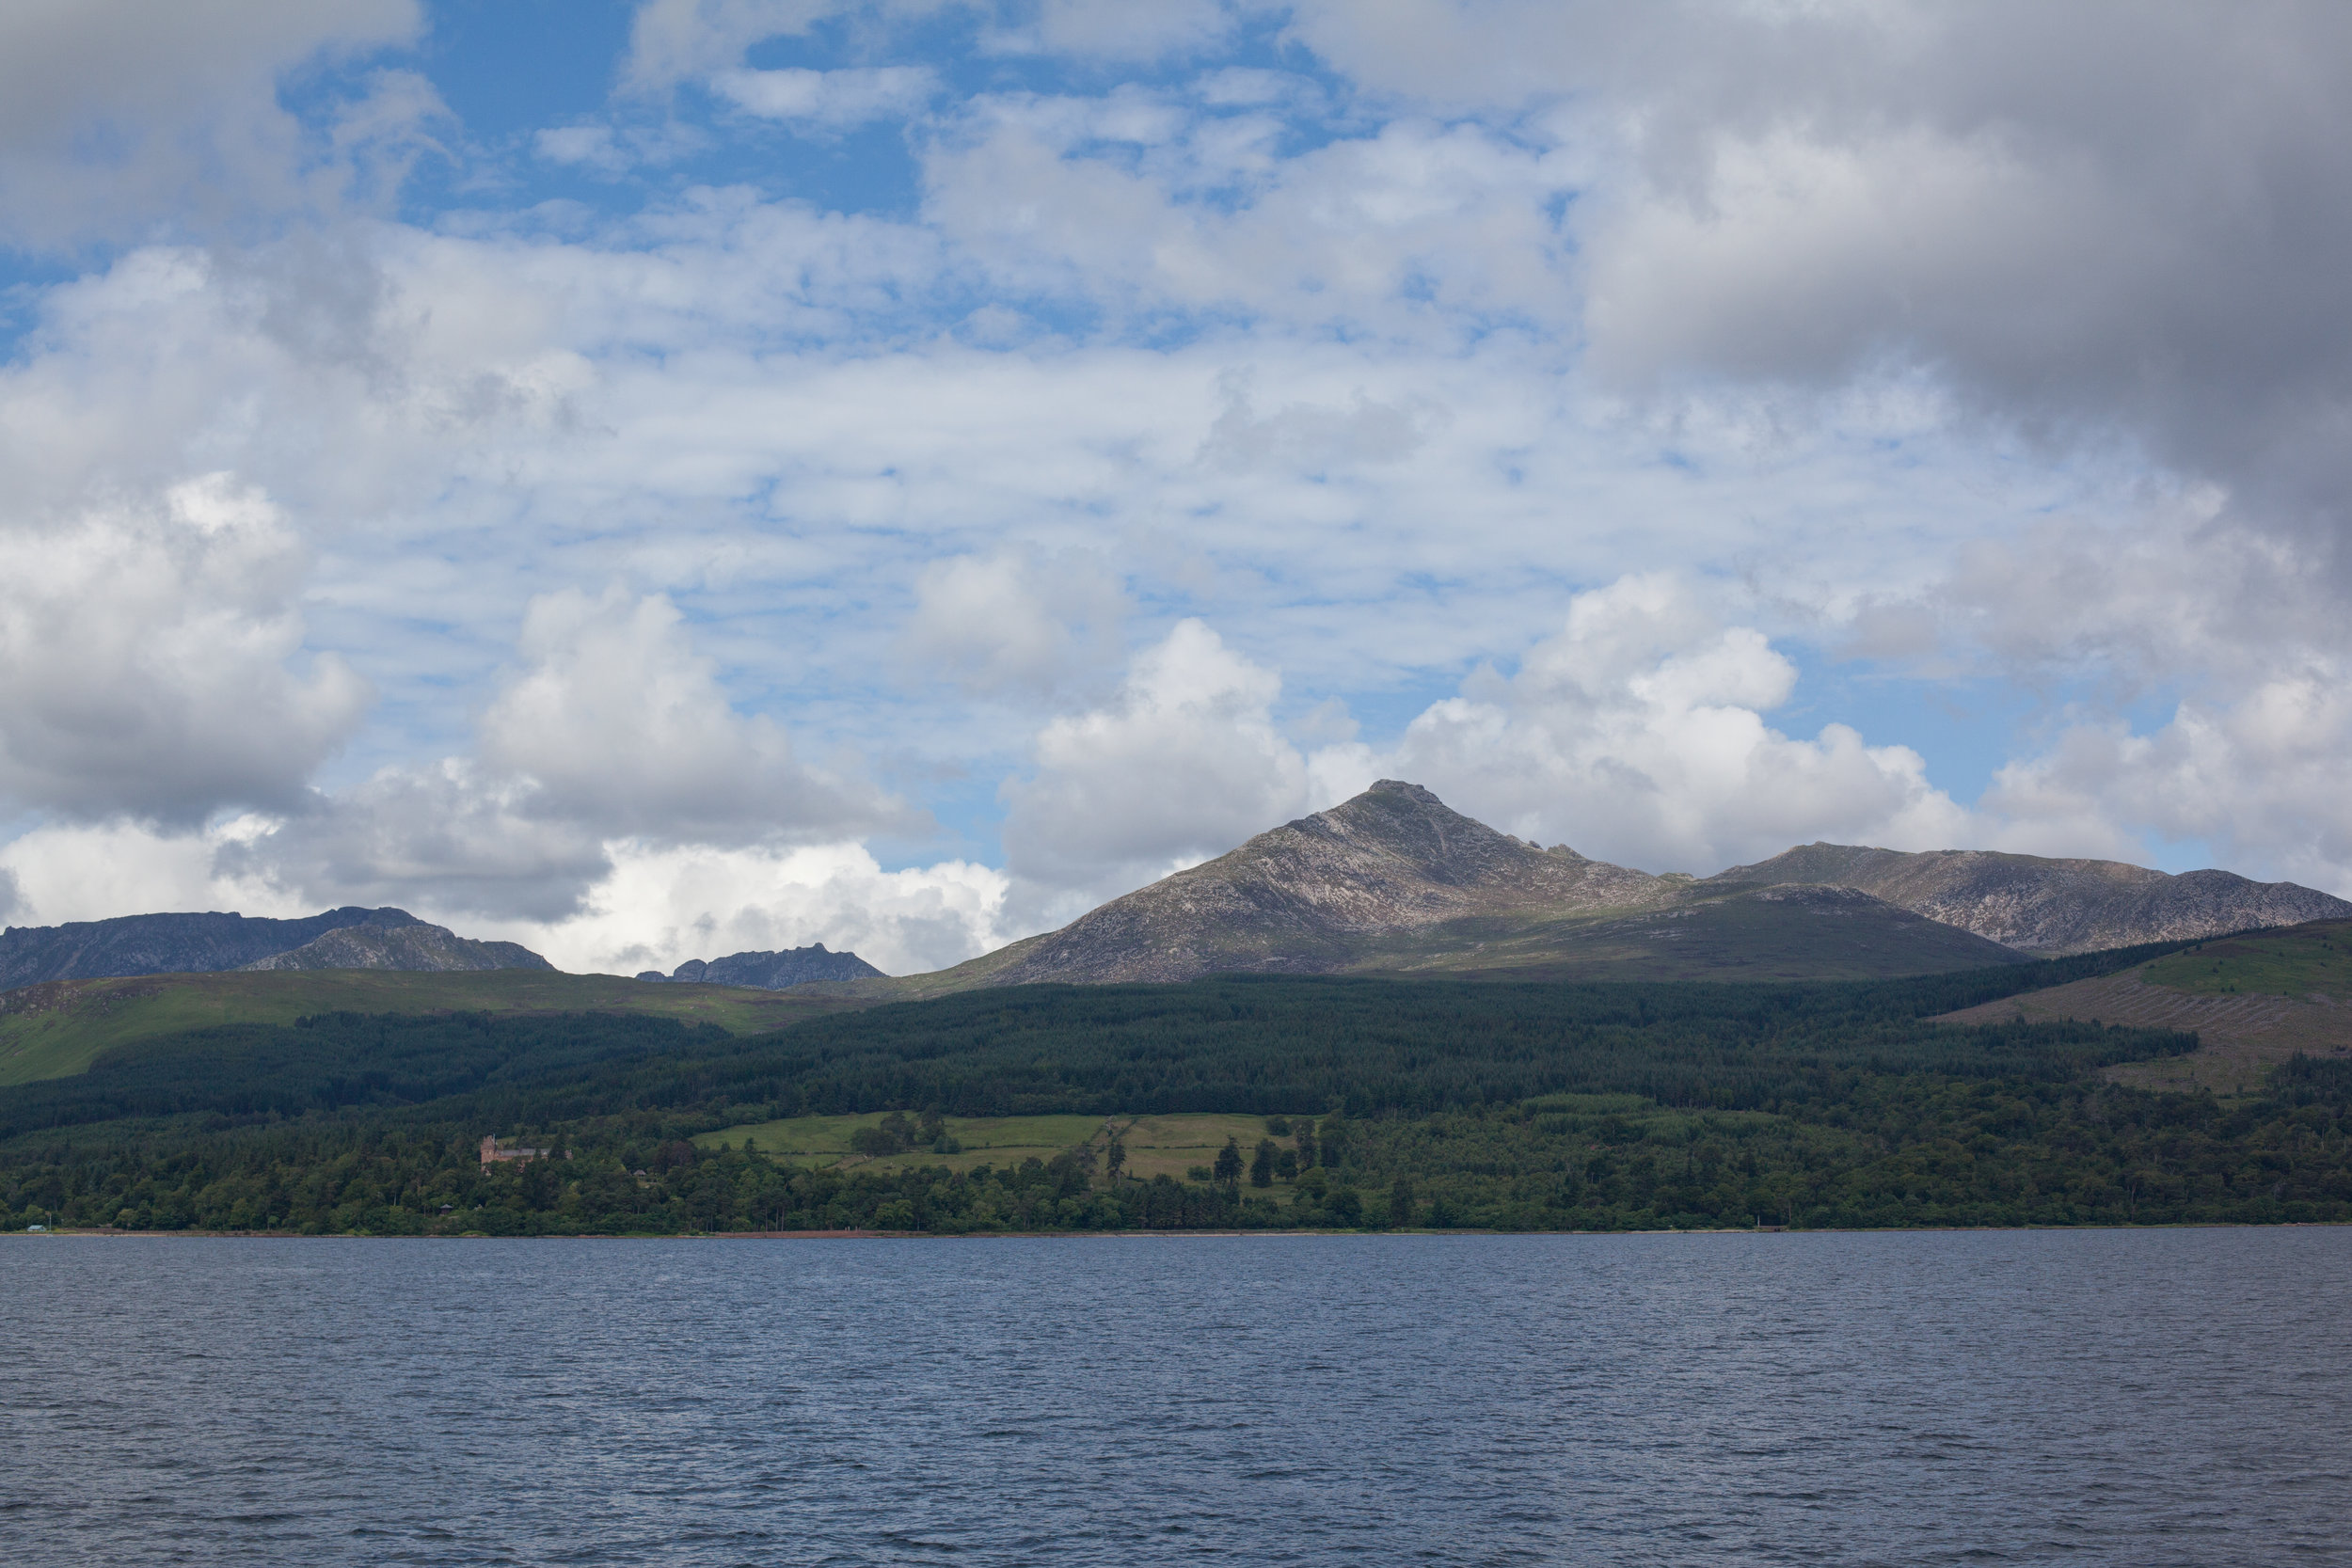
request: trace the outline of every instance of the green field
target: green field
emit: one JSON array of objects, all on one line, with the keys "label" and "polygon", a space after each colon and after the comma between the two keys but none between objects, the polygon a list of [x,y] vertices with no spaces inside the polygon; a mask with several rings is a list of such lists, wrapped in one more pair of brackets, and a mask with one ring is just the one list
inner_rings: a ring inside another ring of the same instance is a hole
[{"label": "green field", "polygon": [[650,1015],[714,1024],[738,1034],[758,1033],[857,1004],[830,988],[821,996],[805,988],[781,991],[688,984],[650,984],[620,977],[516,969],[454,974],[348,970],[239,972],[52,982],[0,993],[0,1086],[79,1074],[102,1053],[127,1045],[224,1023],[289,1023],[302,1016],[340,1011],[377,1014],[473,1012],[536,1014],[592,1011]]},{"label": "green field", "polygon": [[2328,921],[2208,942],[2148,963],[2140,973],[2147,983],[2203,995],[2276,994],[2299,1000],[2314,992],[2352,1000],[2352,921]]},{"label": "green field", "polygon": [[733,1126],[697,1135],[691,1141],[707,1150],[755,1143],[761,1152],[778,1161],[809,1167],[835,1166],[878,1175],[921,1167],[943,1167],[961,1173],[984,1164],[1005,1169],[1031,1157],[1043,1161],[1086,1143],[1102,1150],[1115,1128],[1127,1147],[1126,1174],[1141,1180],[1164,1174],[1182,1180],[1192,1166],[1210,1164],[1230,1135],[1248,1153],[1265,1133],[1264,1118],[1251,1115],[1191,1114],[1143,1117],[1036,1116],[988,1118],[944,1117],[946,1131],[962,1147],[960,1153],[943,1155],[922,1149],[874,1158],[852,1153],[851,1139],[856,1131],[880,1124],[883,1112],[861,1115],[812,1116]]}]

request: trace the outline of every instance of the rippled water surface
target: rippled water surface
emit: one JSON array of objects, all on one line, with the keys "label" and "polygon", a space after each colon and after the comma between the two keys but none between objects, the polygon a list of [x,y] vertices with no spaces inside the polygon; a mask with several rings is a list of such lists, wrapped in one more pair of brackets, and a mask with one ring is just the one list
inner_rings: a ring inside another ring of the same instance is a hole
[{"label": "rippled water surface", "polygon": [[2352,1229],[1761,1236],[1222,1238],[929,1242],[437,1242],[10,1239],[0,1243],[0,1558],[11,1563],[2352,1563]]}]

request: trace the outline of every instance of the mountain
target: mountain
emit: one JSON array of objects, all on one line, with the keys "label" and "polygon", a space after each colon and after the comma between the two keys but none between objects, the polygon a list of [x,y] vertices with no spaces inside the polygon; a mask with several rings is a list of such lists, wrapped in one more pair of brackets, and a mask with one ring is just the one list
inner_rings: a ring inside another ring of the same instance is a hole
[{"label": "mountain", "polygon": [[439,926],[414,922],[396,926],[363,925],[334,929],[299,947],[239,966],[246,971],[335,970],[384,970],[445,973],[517,969],[553,970],[546,958],[516,943],[465,939]]},{"label": "mountain", "polygon": [[2059,955],[2164,941],[2202,939],[2254,928],[2352,916],[2352,903],[2292,883],[2261,883],[2217,869],[2169,875],[2122,863],[1960,850],[1912,853],[1816,842],[1752,865],[1734,867],[1696,885],[1703,890],[1800,882],[1855,888],[1897,906],[2027,953]]},{"label": "mountain", "polygon": [[54,980],[227,971],[302,946],[333,930],[362,927],[385,928],[423,924],[404,911],[348,907],[300,919],[250,918],[219,912],[145,914],[41,927],[9,927],[0,934],[0,990]]},{"label": "mountain", "polygon": [[830,953],[821,942],[800,948],[771,952],[746,951],[710,961],[692,959],[681,964],[667,977],[657,971],[641,972],[635,978],[650,982],[674,981],[779,990],[814,982],[883,978],[883,973],[852,952]]},{"label": "mountain", "polygon": [[1259,834],[1230,853],[1104,905],[1058,931],[1016,945],[1022,951],[988,974],[989,984],[1178,980],[1216,972],[1324,973],[1350,969],[1406,934],[1424,940],[1450,931],[1469,942],[1465,923],[1498,923],[1504,927],[1575,911],[1625,909],[1667,902],[1676,883],[1587,859],[1563,847],[1547,851],[1453,812],[1429,791],[1409,784],[1383,780],[1344,804]]},{"label": "mountain", "polygon": [[980,985],[1185,980],[1212,973],[1486,974],[1518,978],[1817,978],[1902,975],[2022,960],[2018,953],[1859,893],[1739,887],[1698,895],[1689,876],[1656,876],[1592,860],[1563,845],[1544,849],[1454,812],[1425,787],[1384,780],[1345,803],[1260,834],[1231,853],[1104,905],[1060,930],[1026,940],[947,972],[888,983],[892,994],[927,995]]},{"label": "mountain", "polygon": [[1214,973],[1476,974],[1505,979],[1853,979],[1934,973],[2352,914],[2352,904],[2292,884],[2261,884],[2217,870],[2174,876],[2113,863],[1956,851],[1917,854],[1817,844],[1701,880],[1678,873],[1656,876],[1588,859],[1565,846],[1539,847],[1454,812],[1425,787],[1386,780],[1342,805],[1263,832],[1230,853],[1107,903],[1065,927],[933,974],[866,984],[861,993],[913,999],[980,986],[1184,980]]}]

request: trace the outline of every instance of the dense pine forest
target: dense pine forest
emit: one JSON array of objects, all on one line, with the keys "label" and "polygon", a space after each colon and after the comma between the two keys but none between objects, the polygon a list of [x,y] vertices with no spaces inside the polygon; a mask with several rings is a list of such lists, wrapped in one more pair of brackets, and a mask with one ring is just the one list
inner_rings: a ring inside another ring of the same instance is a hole
[{"label": "dense pine forest", "polygon": [[[1234,978],[1163,986],[1014,988],[829,1016],[750,1038],[654,1017],[335,1016],[199,1031],[101,1058],[88,1073],[0,1090],[0,1220],[9,1225],[396,1234],[658,1233],[865,1229],[931,1232],[1267,1227],[1563,1228],[1929,1226],[2352,1219],[2352,1065],[2296,1060],[2251,1097],[2152,1093],[2106,1083],[2104,1067],[2192,1049],[2193,1037],[2072,1022],[1934,1024],[1931,1015],[2136,962],[2153,949],[1923,979],[1841,985],[1585,985]],[[937,1119],[1062,1113],[1101,1119],[1100,1136],[1046,1159],[842,1169],[710,1138],[715,1130],[815,1116],[894,1111]],[[1180,1112],[1248,1113],[1264,1130],[1189,1180],[1129,1176],[1113,1148],[1120,1117]],[[555,1158],[482,1164],[485,1134],[556,1151]]]}]

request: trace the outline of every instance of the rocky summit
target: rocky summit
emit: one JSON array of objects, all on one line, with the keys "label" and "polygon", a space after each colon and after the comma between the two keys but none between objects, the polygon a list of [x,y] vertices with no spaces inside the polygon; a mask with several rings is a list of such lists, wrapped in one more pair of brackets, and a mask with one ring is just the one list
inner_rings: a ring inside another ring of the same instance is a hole
[{"label": "rocky summit", "polygon": [[1227,854],[1104,905],[1059,930],[1027,939],[946,972],[884,983],[891,994],[926,995],[978,985],[1179,981],[1215,973],[1449,974],[1508,978],[1860,978],[1944,972],[2070,952],[2351,914],[2352,905],[2293,884],[2260,884],[2216,870],[2173,877],[2125,864],[1953,851],[1927,855],[1817,845],[1702,880],[1681,874],[1654,875],[1589,859],[1563,844],[1543,848],[1455,813],[1425,787],[1390,779],[1335,808],[1269,830]]}]

